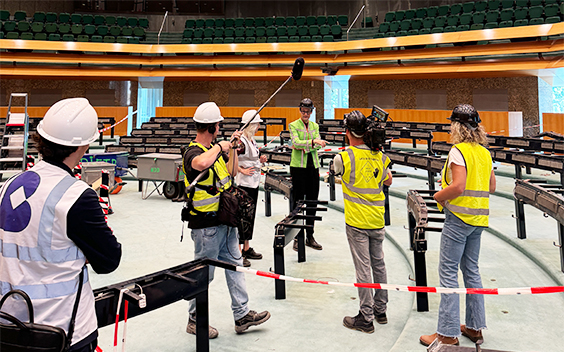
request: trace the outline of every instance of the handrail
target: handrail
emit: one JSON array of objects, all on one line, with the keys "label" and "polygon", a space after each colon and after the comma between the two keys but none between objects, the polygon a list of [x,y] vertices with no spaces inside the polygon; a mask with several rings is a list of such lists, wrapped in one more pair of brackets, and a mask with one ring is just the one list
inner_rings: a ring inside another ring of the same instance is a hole
[{"label": "handrail", "polygon": [[168,15],[168,11],[166,11],[162,22],[161,27],[158,34],[157,39],[157,43],[159,46],[160,42],[160,36],[164,26],[164,24],[166,20]]},{"label": "handrail", "polygon": [[349,39],[349,32],[352,27],[356,22],[358,18],[359,17],[361,12],[363,11],[366,6],[367,5],[363,5],[361,9],[359,11],[357,15],[347,30],[347,42]]}]

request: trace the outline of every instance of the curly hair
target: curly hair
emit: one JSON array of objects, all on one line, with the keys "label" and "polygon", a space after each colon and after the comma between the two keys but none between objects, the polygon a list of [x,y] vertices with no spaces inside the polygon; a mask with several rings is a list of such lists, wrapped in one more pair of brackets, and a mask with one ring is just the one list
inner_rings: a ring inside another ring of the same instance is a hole
[{"label": "curly hair", "polygon": [[464,143],[476,143],[486,147],[488,146],[487,135],[483,126],[479,124],[477,130],[472,130],[465,125],[456,121],[452,121],[451,126],[450,139],[453,144]]},{"label": "curly hair", "polygon": [[45,159],[61,162],[63,162],[66,158],[77,150],[78,150],[78,147],[65,146],[54,143],[44,138],[36,132],[32,137],[36,145],[37,150],[42,156]]}]

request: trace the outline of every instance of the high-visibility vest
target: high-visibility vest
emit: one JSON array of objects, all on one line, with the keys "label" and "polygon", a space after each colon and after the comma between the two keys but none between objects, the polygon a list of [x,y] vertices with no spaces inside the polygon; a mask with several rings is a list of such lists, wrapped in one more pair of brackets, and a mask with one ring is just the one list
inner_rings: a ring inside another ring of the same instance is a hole
[{"label": "high-visibility vest", "polygon": [[[484,147],[476,143],[460,143],[452,146],[460,151],[465,161],[466,167],[466,184],[464,192],[458,197],[445,202],[445,207],[466,224],[474,226],[487,227],[489,223],[489,189],[492,166],[492,162],[491,153]],[[442,189],[448,186],[446,178],[448,170],[448,157],[443,169],[442,182]]]},{"label": "high-visibility vest", "polygon": [[345,210],[345,220],[348,225],[362,229],[379,229],[385,226],[384,214],[385,212],[385,195],[383,191],[383,182],[388,179],[388,168],[391,161],[386,155],[381,152],[372,152],[367,146],[362,147],[350,147],[345,151],[340,153],[343,163],[342,185]]},{"label": "high-visibility vest", "polygon": [[[86,338],[97,329],[97,321],[95,312],[94,297],[85,266],[86,259],[83,253],[67,235],[67,214],[78,199],[89,187],[86,183],[73,177],[64,169],[41,160],[33,168],[10,179],[2,188],[0,194],[0,296],[13,289],[20,289],[27,293],[32,301],[36,323],[60,327],[68,332],[71,315],[76,298],[81,270],[85,273],[72,340],[73,344]],[[2,310],[24,321],[28,320],[27,306],[20,301],[8,300]]]},{"label": "high-visibility vest", "polygon": [[[192,198],[190,193],[188,196],[192,202],[194,209],[199,212],[211,212],[218,211],[219,205],[220,192],[229,188],[232,184],[230,175],[228,172],[226,164],[222,156],[211,166],[215,171],[216,178],[213,171],[210,169],[207,177],[196,184],[193,196]],[[205,152],[209,150],[199,143],[192,141],[189,145],[189,147],[196,146],[200,148]],[[187,188],[192,181],[185,177],[185,184]],[[208,192],[213,187],[218,191],[215,195]],[[183,170],[186,176],[188,174],[184,168],[184,162],[183,164]],[[190,214],[196,215],[195,211]]]},{"label": "high-visibility vest", "polygon": [[316,144],[312,145],[312,139],[319,139],[319,125],[312,121],[308,121],[308,127],[307,129],[301,118],[289,124],[289,126],[291,136],[292,146],[291,162],[290,166],[293,167],[305,168],[307,165],[307,158],[309,157],[313,158],[313,164],[315,168],[319,168],[319,162],[317,150],[322,147]]}]

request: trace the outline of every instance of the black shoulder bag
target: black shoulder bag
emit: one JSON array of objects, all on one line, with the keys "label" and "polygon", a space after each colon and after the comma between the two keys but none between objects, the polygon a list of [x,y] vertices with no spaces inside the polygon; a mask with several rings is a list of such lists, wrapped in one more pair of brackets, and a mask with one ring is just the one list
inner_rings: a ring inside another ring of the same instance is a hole
[{"label": "black shoulder bag", "polygon": [[0,351],[13,352],[61,352],[68,351],[70,347],[74,330],[74,326],[82,289],[84,277],[84,268],[80,272],[77,296],[74,305],[68,331],[68,337],[63,328],[47,325],[34,323],[34,318],[33,305],[29,296],[23,290],[12,290],[5,294],[0,301],[0,309],[9,296],[14,295],[20,295],[25,301],[27,305],[29,317],[29,322],[23,322],[11,315],[0,310],[0,318],[11,322],[11,324],[0,322]]}]

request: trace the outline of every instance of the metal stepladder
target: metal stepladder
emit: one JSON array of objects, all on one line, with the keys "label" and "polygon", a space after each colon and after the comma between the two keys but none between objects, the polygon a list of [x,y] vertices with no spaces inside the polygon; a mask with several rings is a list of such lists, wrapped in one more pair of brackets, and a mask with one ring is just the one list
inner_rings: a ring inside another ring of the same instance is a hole
[{"label": "metal stepladder", "polygon": [[[26,170],[27,162],[27,153],[29,130],[29,116],[27,111],[28,101],[28,93],[11,93],[8,106],[8,110],[3,129],[3,133],[0,148],[0,187],[4,182],[4,174],[9,173],[15,173]],[[11,111],[12,105],[12,98],[25,98],[24,113],[15,113]]]}]

